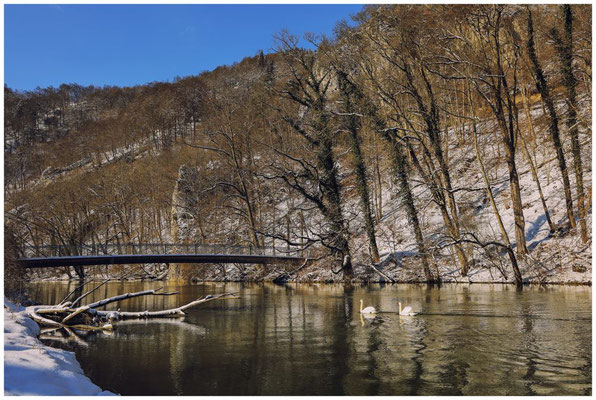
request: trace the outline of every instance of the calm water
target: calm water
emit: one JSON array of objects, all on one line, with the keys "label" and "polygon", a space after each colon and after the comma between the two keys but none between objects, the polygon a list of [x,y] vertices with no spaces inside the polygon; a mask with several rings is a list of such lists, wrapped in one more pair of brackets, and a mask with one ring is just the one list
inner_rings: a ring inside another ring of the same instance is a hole
[{"label": "calm water", "polygon": [[[87,344],[61,344],[56,340],[45,340],[49,344],[73,349],[86,374],[103,389],[126,395],[458,395],[591,395],[592,352],[591,287],[516,288],[502,285],[445,285],[438,290],[415,285],[370,286],[347,289],[339,285],[292,285],[285,287],[268,284],[201,284],[169,287],[165,290],[179,290],[181,294],[169,297],[146,297],[128,300],[109,309],[138,310],[174,307],[206,294],[239,291],[240,299],[212,302],[189,312],[185,319],[118,324],[113,334],[91,334],[84,338]],[[55,303],[74,287],[59,283],[44,283],[35,285],[34,296],[37,301]],[[121,293],[160,287],[160,283],[113,283],[101,288],[93,300]],[[360,299],[382,311],[374,320],[363,320],[358,312]],[[415,317],[401,317],[396,314],[398,300],[422,313]]]}]

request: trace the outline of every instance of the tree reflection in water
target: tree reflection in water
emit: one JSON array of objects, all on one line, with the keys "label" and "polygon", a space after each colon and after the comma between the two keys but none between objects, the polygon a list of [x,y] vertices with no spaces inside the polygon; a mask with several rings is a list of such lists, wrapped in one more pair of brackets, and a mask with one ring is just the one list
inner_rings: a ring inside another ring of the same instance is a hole
[{"label": "tree reflection in water", "polygon": [[[239,290],[241,299],[210,303],[189,313],[184,321],[120,323],[112,335],[89,335],[83,338],[89,346],[48,339],[47,344],[73,349],[86,373],[102,388],[128,395],[255,395],[264,394],[287,395],[459,395],[528,395],[532,394],[571,395],[591,394],[591,291],[589,287],[526,288],[518,293],[513,287],[498,285],[444,285],[440,288],[430,288],[423,285],[376,285],[347,288],[341,285],[305,285],[235,284],[172,285],[164,290],[179,290],[181,294],[170,297],[130,299],[125,305],[114,304],[110,307],[136,310],[168,308],[207,294]],[[75,287],[60,283],[34,284],[33,299],[45,303],[61,298]],[[126,282],[108,284],[89,299],[157,287],[163,283]],[[357,307],[360,298],[380,311],[373,320],[363,319]],[[421,314],[414,317],[399,317],[397,301],[409,304]]]}]

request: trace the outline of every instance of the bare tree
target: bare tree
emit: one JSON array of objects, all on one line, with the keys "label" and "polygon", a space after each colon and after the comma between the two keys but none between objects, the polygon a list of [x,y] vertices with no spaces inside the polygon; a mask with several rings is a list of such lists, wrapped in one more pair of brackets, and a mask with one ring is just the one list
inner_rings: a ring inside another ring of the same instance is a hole
[{"label": "bare tree", "polygon": [[[494,197],[490,181],[484,165],[483,158],[479,147],[478,138],[477,125],[475,119],[471,123],[472,127],[474,146],[476,154],[476,159],[482,175],[486,190],[493,212],[498,224],[500,233],[505,245],[508,255],[510,259],[516,282],[518,285],[522,285],[522,277],[515,254],[512,250],[512,246],[507,232],[504,225]],[[471,106],[471,110],[474,110],[471,89],[470,87],[468,94],[469,102]]]},{"label": "bare tree", "polygon": [[[517,122],[518,136],[521,143],[523,152],[529,164],[533,179],[536,184],[546,220],[549,226],[550,233],[552,234],[556,232],[556,227],[551,218],[550,214],[542,188],[536,164],[532,158],[525,136],[519,129],[519,118]],[[524,89],[522,89],[521,94],[526,116],[527,124],[530,129],[531,137],[535,140],[536,136],[533,125],[532,118],[526,94]]]},{"label": "bare tree", "polygon": [[371,257],[374,263],[379,262],[379,255],[375,233],[375,226],[371,210],[369,190],[366,167],[361,147],[361,138],[359,134],[361,125],[360,120],[360,115],[357,115],[357,111],[355,102],[359,93],[349,80],[343,71],[338,70],[337,73],[339,90],[342,96],[343,106],[343,112],[342,116],[345,122],[345,127],[349,134],[351,150],[354,160],[354,169],[357,181],[357,186],[360,197],[361,208],[365,222],[365,227],[370,247]]},{"label": "bare tree", "polygon": [[549,130],[557,156],[558,165],[562,176],[566,205],[568,219],[571,227],[575,228],[575,220],[573,208],[573,203],[566,162],[563,148],[560,137],[558,118],[553,99],[550,94],[549,88],[540,63],[537,56],[535,46],[532,13],[528,6],[527,34],[528,32],[527,50],[532,64],[536,82],[536,87],[546,105],[550,121]]},{"label": "bare tree", "polygon": [[284,167],[279,163],[273,163],[270,167],[273,172],[268,178],[279,179],[317,208],[325,219],[325,228],[318,234],[322,244],[331,250],[332,254],[340,256],[345,280],[350,281],[353,276],[353,271],[349,243],[349,232],[346,219],[343,214],[336,158],[333,149],[335,132],[332,126],[331,113],[328,103],[329,90],[332,80],[332,68],[321,64],[314,52],[299,48],[295,37],[283,33],[279,38],[280,47],[289,75],[286,84],[278,92],[281,96],[289,101],[291,106],[287,109],[278,108],[281,118],[291,130],[303,140],[307,149],[314,153],[314,161],[287,153],[280,144],[272,150],[292,166],[290,168]]},{"label": "bare tree", "polygon": [[566,101],[567,109],[567,114],[566,123],[571,139],[571,146],[574,162],[574,169],[576,181],[578,213],[582,242],[586,243],[588,239],[588,232],[585,218],[586,212],[584,203],[585,199],[583,179],[583,171],[577,114],[577,99],[576,90],[577,82],[573,70],[573,13],[570,5],[563,5],[562,10],[564,15],[565,25],[565,35],[562,39],[557,29],[553,27],[551,30],[559,56],[562,76],[567,93]]},{"label": "bare tree", "polygon": [[515,226],[516,247],[518,256],[524,256],[528,252],[525,235],[525,225],[518,172],[516,162],[517,135],[516,124],[518,114],[515,101],[519,88],[518,74],[521,48],[519,38],[508,16],[504,16],[507,10],[502,6],[486,5],[488,6],[473,6],[473,13],[467,6],[461,6],[463,24],[455,24],[455,31],[451,32],[449,28],[445,30],[445,61],[455,72],[451,78],[458,79],[470,79],[476,90],[493,113],[500,132],[509,174],[509,183]]}]

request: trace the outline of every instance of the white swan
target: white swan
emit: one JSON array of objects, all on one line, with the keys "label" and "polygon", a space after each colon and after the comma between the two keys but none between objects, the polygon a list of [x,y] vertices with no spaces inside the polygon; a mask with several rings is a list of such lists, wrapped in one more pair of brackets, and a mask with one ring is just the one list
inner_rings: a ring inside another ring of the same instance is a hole
[{"label": "white swan", "polygon": [[363,309],[363,301],[361,298],[360,303],[360,313],[363,314],[374,314],[376,313],[376,309],[374,307],[370,306],[367,307]]},{"label": "white swan", "polygon": [[406,307],[402,309],[402,305],[400,301],[399,304],[399,315],[410,316],[414,316],[418,314],[414,312],[412,312],[412,308],[410,306],[406,306]]}]

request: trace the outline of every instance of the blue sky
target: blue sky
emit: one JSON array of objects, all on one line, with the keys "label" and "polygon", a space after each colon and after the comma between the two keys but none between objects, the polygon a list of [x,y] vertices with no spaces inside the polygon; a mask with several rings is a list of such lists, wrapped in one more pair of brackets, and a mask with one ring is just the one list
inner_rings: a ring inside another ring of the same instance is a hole
[{"label": "blue sky", "polygon": [[154,81],[166,81],[178,76],[192,75],[257,54],[260,48],[266,52],[274,46],[273,36],[284,28],[297,35],[307,32],[331,35],[336,22],[360,11],[362,5],[221,5],[5,5],[5,83],[13,89],[31,90],[37,87],[58,86],[62,83],[129,86]]}]

